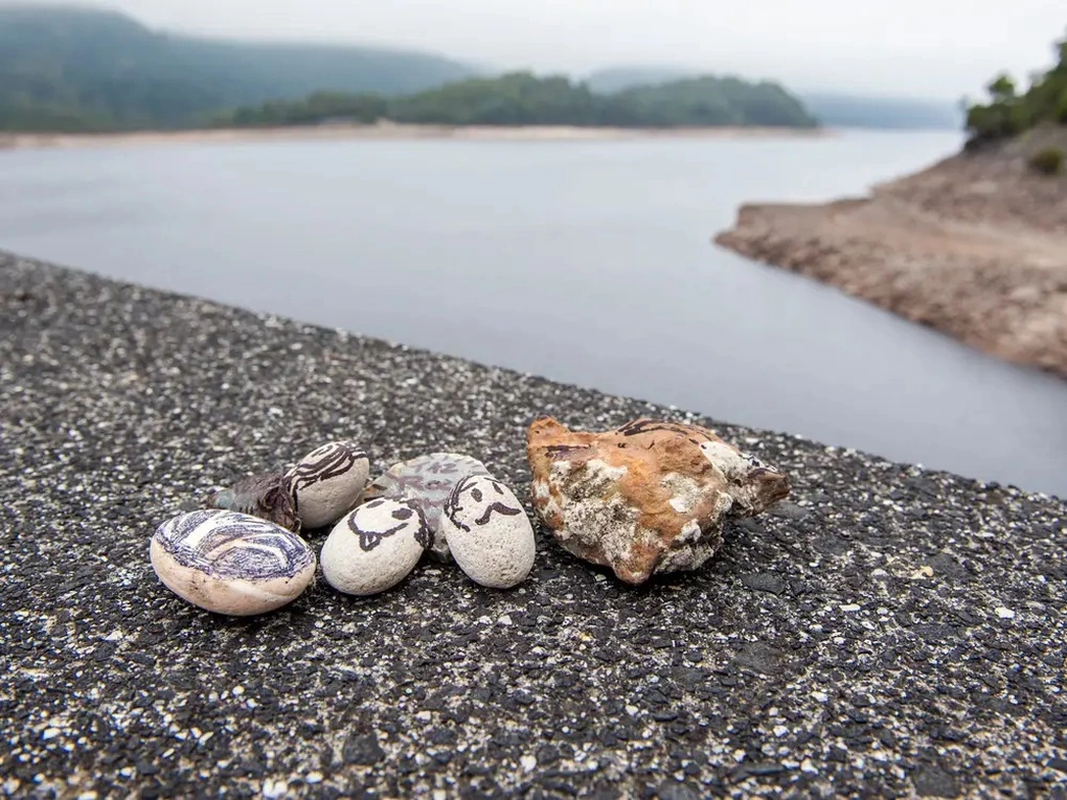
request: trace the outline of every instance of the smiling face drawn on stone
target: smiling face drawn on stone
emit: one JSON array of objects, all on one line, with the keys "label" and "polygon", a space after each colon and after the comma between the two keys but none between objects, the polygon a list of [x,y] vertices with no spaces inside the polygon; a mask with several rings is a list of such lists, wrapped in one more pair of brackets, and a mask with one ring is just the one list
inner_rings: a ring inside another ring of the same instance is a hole
[{"label": "smiling face drawn on stone", "polygon": [[[465,531],[471,531],[471,525],[481,527],[488,525],[495,515],[516,516],[524,513],[522,508],[514,504],[514,495],[498,481],[488,476],[469,476],[456,485],[445,507],[445,513],[453,524]],[[469,520],[469,525],[463,519]]]},{"label": "smiling face drawn on stone", "polygon": [[426,523],[423,515],[417,504],[409,500],[398,501],[383,499],[375,499],[361,506],[348,516],[347,523],[350,531],[358,537],[361,550],[369,553],[380,544],[385,538],[399,534],[404,535],[412,535],[424,549],[432,546],[433,534]]}]

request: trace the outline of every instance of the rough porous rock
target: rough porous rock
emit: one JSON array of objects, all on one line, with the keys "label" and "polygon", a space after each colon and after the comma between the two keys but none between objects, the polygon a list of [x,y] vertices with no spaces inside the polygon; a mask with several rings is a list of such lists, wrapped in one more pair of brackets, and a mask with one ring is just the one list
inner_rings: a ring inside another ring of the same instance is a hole
[{"label": "rough porous rock", "polygon": [[323,545],[320,556],[324,578],[332,587],[344,593],[358,595],[371,595],[387,590],[403,580],[416,565],[432,538],[420,509],[414,501],[379,498],[359,506],[336,525]]},{"label": "rough porous rock", "polygon": [[379,497],[398,499],[411,499],[419,506],[434,537],[430,550],[434,556],[443,561],[451,560],[448,543],[440,525],[442,511],[455,485],[464,478],[471,475],[489,475],[488,469],[482,462],[470,456],[455,453],[435,452],[395,464],[368,486],[364,496],[367,500]]},{"label": "rough porous rock", "polygon": [[304,527],[313,529],[333,524],[357,505],[361,498],[369,476],[369,461],[365,452],[351,442],[335,441],[322,446],[305,455],[287,475],[296,505],[297,513]]},{"label": "rough porous rock", "polygon": [[535,535],[529,518],[513,492],[498,479],[487,475],[473,475],[465,478],[457,484],[450,495],[441,518],[441,525],[455,561],[469,578],[482,585],[491,588],[511,588],[524,581],[533,567],[536,551]]},{"label": "rough porous rock", "polygon": [[723,520],[727,516],[751,517],[789,494],[786,476],[720,439],[715,433],[700,426],[638,418],[616,430],[601,433],[573,432],[553,418],[541,417],[530,426],[527,437],[527,453],[533,476],[534,505],[560,545],[581,559],[612,568],[618,578],[630,584],[642,584],[653,574],[696,569],[721,547]]},{"label": "rough porous rock", "polygon": [[282,472],[269,472],[245,478],[228,488],[209,494],[204,502],[208,507],[235,511],[265,519],[291,531],[298,532],[301,524],[296,512],[296,506],[289,478]]},{"label": "rough porous rock", "polygon": [[269,612],[289,603],[301,594],[313,580],[316,563],[313,551],[298,535],[257,517],[232,511],[207,509],[194,511],[174,517],[159,526],[151,540],[150,555],[153,568],[164,585],[183,599],[206,610],[228,615],[245,616]]}]

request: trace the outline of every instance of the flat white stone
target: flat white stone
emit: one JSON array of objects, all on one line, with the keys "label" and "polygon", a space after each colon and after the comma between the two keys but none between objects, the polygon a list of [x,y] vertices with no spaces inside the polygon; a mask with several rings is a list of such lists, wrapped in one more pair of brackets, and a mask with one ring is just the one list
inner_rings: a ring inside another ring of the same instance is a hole
[{"label": "flat white stone", "polygon": [[316,561],[313,551],[301,537],[279,526],[254,516],[228,510],[204,509],[177,516],[161,524],[151,539],[150,556],[154,571],[165,586],[188,602],[215,613],[244,616],[272,611],[292,601],[304,591],[314,578]]},{"label": "flat white stone", "polygon": [[340,592],[356,595],[370,595],[385,591],[402,581],[412,570],[431,541],[431,534],[420,509],[414,501],[378,498],[359,506],[336,524],[323,546],[320,555],[324,578],[329,584]]},{"label": "flat white stone", "polygon": [[524,581],[533,567],[536,551],[535,536],[530,520],[512,491],[500,481],[488,475],[467,476],[455,486],[445,506],[441,524],[453,556],[462,570],[475,582],[490,588],[511,588]]},{"label": "flat white stone", "polygon": [[435,452],[397,463],[376,479],[368,486],[365,495],[368,500],[380,497],[396,499],[411,499],[419,506],[434,537],[430,552],[441,561],[451,561],[447,539],[441,530],[440,521],[442,511],[453,489],[458,482],[471,475],[489,475],[488,470],[482,462],[470,456],[455,453]]},{"label": "flat white stone", "polygon": [[366,454],[351,442],[335,441],[324,445],[305,455],[286,476],[290,483],[298,515],[303,527],[313,529],[333,524],[355,507],[361,499],[369,477],[369,461]]}]

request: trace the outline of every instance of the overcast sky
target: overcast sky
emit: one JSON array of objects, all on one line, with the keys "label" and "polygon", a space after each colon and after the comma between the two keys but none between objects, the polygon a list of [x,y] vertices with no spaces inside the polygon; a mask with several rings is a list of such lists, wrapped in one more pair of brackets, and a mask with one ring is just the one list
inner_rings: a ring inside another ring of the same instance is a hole
[{"label": "overcast sky", "polygon": [[579,73],[609,65],[673,65],[777,79],[797,89],[818,88],[854,89],[891,94],[956,97],[978,93],[991,75],[1005,67],[1020,77],[1051,62],[1051,43],[1067,31],[1067,0],[639,0],[116,0],[97,3],[122,8],[151,26],[244,38],[363,42],[417,47],[495,67]]}]

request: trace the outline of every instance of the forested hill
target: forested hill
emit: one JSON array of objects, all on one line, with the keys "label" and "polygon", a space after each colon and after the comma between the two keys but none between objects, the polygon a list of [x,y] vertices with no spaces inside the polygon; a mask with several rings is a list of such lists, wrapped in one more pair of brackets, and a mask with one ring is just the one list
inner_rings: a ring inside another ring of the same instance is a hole
[{"label": "forested hill", "polygon": [[[955,102],[949,99],[934,99],[870,95],[835,91],[794,91],[794,93],[822,123],[829,126],[880,129],[930,129],[959,130],[963,121],[963,113]],[[656,85],[693,77],[694,72],[672,67],[635,67],[604,68],[586,76],[586,81],[592,90],[606,94],[640,86]]]},{"label": "forested hill", "polygon": [[0,130],[102,130],[141,127],[176,127],[201,124],[212,114],[238,106],[261,103],[274,98],[298,98],[320,89],[353,92],[407,93],[419,91],[472,75],[475,69],[455,61],[424,53],[353,46],[253,44],[156,33],[120,13],[75,7],[0,4]]},{"label": "forested hill", "polygon": [[680,80],[656,86],[637,87],[610,94],[594,93],[588,86],[561,76],[539,77],[527,72],[515,72],[492,78],[472,78],[410,95],[389,97],[373,94],[317,93],[299,102],[272,102],[256,107],[246,107],[220,118],[217,124],[243,126],[301,125],[332,121],[372,122],[384,119],[404,123],[454,125],[556,125],[671,128],[717,126],[815,127],[817,122],[800,101],[776,84],[768,82],[752,83],[733,78],[704,77]]},{"label": "forested hill", "polygon": [[220,122],[235,125],[304,124],[343,119],[366,121],[385,119],[408,123],[515,125],[537,124],[669,127],[735,125],[810,127],[817,123],[804,104],[776,83],[705,76],[680,78],[660,85],[622,87],[616,92],[597,92],[585,83],[564,77],[537,77],[525,72],[479,78],[474,67],[426,53],[350,46],[259,44],[197,38],[153,31],[121,13],[74,6],[6,5],[0,0],[0,131],[86,131],[194,127]]}]

